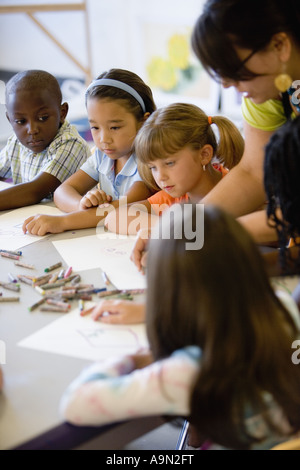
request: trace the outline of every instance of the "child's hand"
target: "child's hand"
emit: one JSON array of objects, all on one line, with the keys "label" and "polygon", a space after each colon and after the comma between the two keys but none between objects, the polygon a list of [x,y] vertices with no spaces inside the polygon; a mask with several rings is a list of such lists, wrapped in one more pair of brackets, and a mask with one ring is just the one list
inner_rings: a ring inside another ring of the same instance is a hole
[{"label": "child's hand", "polygon": [[36,216],[32,216],[26,219],[23,224],[22,228],[24,233],[27,233],[35,235],[42,236],[48,233],[60,233],[64,231],[64,216],[55,216],[43,215],[37,214]]},{"label": "child's hand", "polygon": [[138,233],[130,258],[134,263],[137,267],[140,272],[144,272],[147,262],[147,250],[148,240],[152,231],[149,229],[141,229]]},{"label": "child's hand", "polygon": [[85,196],[80,200],[79,205],[79,210],[84,210],[101,205],[102,204],[109,203],[113,200],[111,196],[106,194],[104,191],[95,188],[92,190],[87,192]]},{"label": "child's hand", "polygon": [[101,319],[101,322],[105,323],[114,324],[129,324],[140,323],[144,322],[145,318],[145,306],[143,303],[139,303],[126,300],[107,299],[102,301],[96,306],[94,308],[91,313],[92,318],[95,320]]}]

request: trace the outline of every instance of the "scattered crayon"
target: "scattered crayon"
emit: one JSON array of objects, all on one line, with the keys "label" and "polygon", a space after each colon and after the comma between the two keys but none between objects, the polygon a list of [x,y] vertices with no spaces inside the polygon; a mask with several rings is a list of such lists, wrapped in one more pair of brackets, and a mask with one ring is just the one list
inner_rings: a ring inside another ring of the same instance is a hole
[{"label": "scattered crayon", "polygon": [[67,313],[69,309],[53,305],[45,305],[40,308],[41,311],[56,312]]},{"label": "scattered crayon", "polygon": [[42,305],[46,300],[46,298],[43,298],[28,308],[29,311],[32,311]]},{"label": "scattered crayon", "polygon": [[18,283],[0,283],[0,285],[4,288],[8,290],[15,291],[20,291],[20,284]]},{"label": "scattered crayon", "polygon": [[94,310],[95,306],[95,305],[91,307],[84,310],[80,311],[80,316],[85,316],[89,314]]},{"label": "scattered crayon", "polygon": [[9,259],[19,260],[19,255],[12,254],[7,252],[2,252],[0,253],[2,257],[11,258]]},{"label": "scattered crayon", "polygon": [[35,269],[34,265],[29,264],[21,262],[22,261],[15,261],[15,263],[13,263],[17,266],[23,267],[29,269]]},{"label": "scattered crayon", "polygon": [[71,275],[72,271],[72,267],[70,267],[65,271],[64,276],[65,279],[69,277]]},{"label": "scattered crayon", "polygon": [[49,272],[54,270],[62,266],[62,262],[59,262],[47,268],[45,268],[44,272]]},{"label": "scattered crayon", "polygon": [[29,285],[33,285],[33,284],[32,280],[27,277],[22,275],[18,275],[17,278],[18,276],[18,280]]},{"label": "scattered crayon", "polygon": [[15,276],[11,273],[8,273],[8,277],[11,282],[15,283],[19,282],[18,281]]},{"label": "scattered crayon", "polygon": [[22,255],[22,251],[16,250],[9,250],[1,249],[0,252],[2,253],[6,253],[18,256],[21,256]]},{"label": "scattered crayon", "polygon": [[1,296],[0,298],[0,302],[13,302],[18,301],[21,299],[18,297],[5,297]]},{"label": "scattered crayon", "polygon": [[41,295],[45,295],[45,291],[38,286],[35,286],[35,290]]},{"label": "scattered crayon", "polygon": [[52,305],[59,307],[61,307],[65,309],[70,309],[71,307],[72,306],[68,303],[60,301],[53,299],[49,299],[49,297],[46,301],[47,304]]}]

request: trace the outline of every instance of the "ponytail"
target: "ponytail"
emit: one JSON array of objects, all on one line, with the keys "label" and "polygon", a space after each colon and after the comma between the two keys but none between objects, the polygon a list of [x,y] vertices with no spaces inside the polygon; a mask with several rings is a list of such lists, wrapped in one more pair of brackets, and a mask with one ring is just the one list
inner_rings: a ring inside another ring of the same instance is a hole
[{"label": "ponytail", "polygon": [[240,132],[236,126],[228,119],[222,116],[215,116],[211,118],[211,123],[216,125],[218,129],[219,133],[219,140],[215,155],[221,164],[229,170],[239,163],[243,154],[244,148],[244,140]]}]

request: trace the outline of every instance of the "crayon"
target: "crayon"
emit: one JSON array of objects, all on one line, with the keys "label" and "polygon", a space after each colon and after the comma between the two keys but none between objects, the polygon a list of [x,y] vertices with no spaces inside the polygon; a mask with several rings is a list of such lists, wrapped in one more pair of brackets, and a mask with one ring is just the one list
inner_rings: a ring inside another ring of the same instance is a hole
[{"label": "crayon", "polygon": [[19,255],[12,254],[7,252],[2,252],[0,253],[2,257],[11,258],[9,259],[19,260]]},{"label": "crayon", "polygon": [[71,305],[65,302],[56,300],[54,299],[49,299],[49,298],[46,300],[47,304],[52,305],[59,307],[61,307],[65,309],[70,309],[71,307]]},{"label": "crayon", "polygon": [[12,273],[8,273],[8,277],[11,282],[16,283],[18,282],[16,278]]},{"label": "crayon", "polygon": [[54,283],[48,283],[40,285],[41,289],[46,290],[47,290],[60,287],[64,285],[66,281],[64,280],[59,280],[61,281],[57,281]]},{"label": "crayon", "polygon": [[94,310],[95,306],[95,305],[91,307],[84,310],[80,311],[80,316],[85,316],[89,314]]},{"label": "crayon", "polygon": [[4,288],[8,290],[15,291],[20,291],[20,284],[18,283],[0,283],[0,285]]},{"label": "crayon", "polygon": [[40,308],[41,311],[56,312],[66,313],[68,312],[68,308],[64,308],[59,306],[51,305],[45,305]]},{"label": "crayon", "polygon": [[66,279],[67,278],[71,275],[72,271],[72,267],[69,267],[64,274],[64,278]]},{"label": "crayon", "polygon": [[18,301],[21,299],[18,297],[5,297],[1,296],[0,298],[0,302],[11,302]]},{"label": "crayon", "polygon": [[62,266],[62,262],[59,262],[49,267],[44,269],[44,272],[49,272],[58,268]]},{"label": "crayon", "polygon": [[58,273],[53,275],[52,275],[50,279],[49,280],[50,285],[51,283],[55,283],[58,279]]},{"label": "crayon", "polygon": [[82,312],[84,309],[84,301],[85,300],[79,299],[78,303],[79,307],[79,311]]},{"label": "crayon", "polygon": [[18,261],[15,261],[14,265],[15,264],[17,266],[23,267],[29,269],[35,269],[34,265],[29,264]]},{"label": "crayon", "polygon": [[81,278],[81,276],[79,275],[75,275],[75,276],[72,281],[71,284],[74,285],[80,282]]},{"label": "crayon", "polygon": [[32,280],[27,278],[28,277],[21,275],[16,276],[18,277],[18,280],[29,285],[33,285],[33,284]]},{"label": "crayon", "polygon": [[41,281],[45,281],[45,279],[48,280],[51,278],[51,274],[44,274],[42,275],[37,277],[33,277],[32,280],[35,284]]},{"label": "crayon", "polygon": [[11,254],[13,255],[20,256],[22,255],[22,251],[13,250],[9,250],[1,249],[0,252],[5,253]]},{"label": "crayon", "polygon": [[115,290],[108,290],[98,293],[98,297],[100,297],[100,298],[109,296],[121,293],[122,291],[117,289]]},{"label": "crayon", "polygon": [[35,290],[41,295],[45,295],[45,291],[38,286],[35,286]]},{"label": "crayon", "polygon": [[65,270],[63,269],[59,272],[58,277],[58,279],[63,279]]},{"label": "crayon", "polygon": [[43,298],[28,308],[29,311],[32,311],[42,305],[46,300],[46,298]]}]

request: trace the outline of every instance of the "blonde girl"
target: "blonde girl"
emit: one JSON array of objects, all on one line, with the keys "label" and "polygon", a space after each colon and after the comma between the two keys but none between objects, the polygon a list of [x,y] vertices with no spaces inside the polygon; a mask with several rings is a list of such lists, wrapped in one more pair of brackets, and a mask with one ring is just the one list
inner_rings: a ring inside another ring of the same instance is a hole
[{"label": "blonde girl", "polygon": [[[105,222],[108,229],[115,232],[134,234],[141,228],[155,224],[158,215],[167,207],[178,201],[197,201],[204,197],[222,178],[232,168],[240,161],[244,147],[244,141],[237,127],[227,118],[220,116],[207,116],[205,112],[195,105],[183,103],[175,103],[155,111],[140,130],[135,140],[135,150],[137,155],[139,172],[146,184],[158,192],[138,205],[131,204],[129,208],[123,208],[109,215]],[[141,213],[145,210],[149,215]],[[218,138],[215,136],[214,127]]]}]

